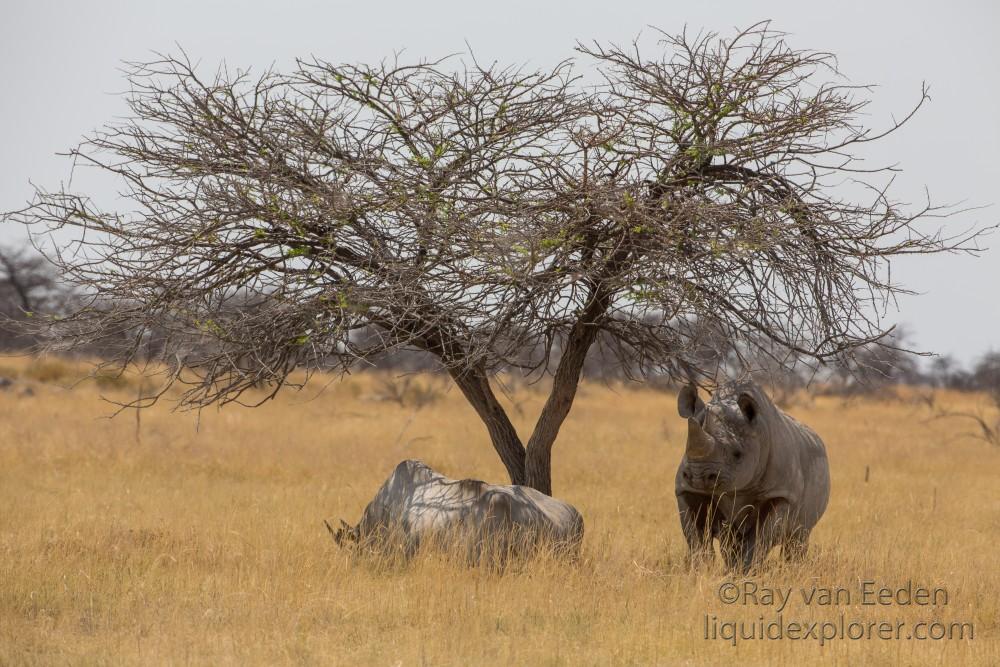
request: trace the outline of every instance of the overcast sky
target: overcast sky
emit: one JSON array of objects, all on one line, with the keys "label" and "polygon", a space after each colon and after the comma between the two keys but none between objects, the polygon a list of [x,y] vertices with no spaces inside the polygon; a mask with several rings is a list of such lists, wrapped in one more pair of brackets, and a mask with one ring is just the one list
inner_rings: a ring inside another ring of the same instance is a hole
[{"label": "overcast sky", "polygon": [[[673,32],[683,27],[728,32],[766,18],[789,34],[792,47],[834,52],[851,82],[877,84],[868,122],[879,128],[905,112],[918,99],[922,80],[930,84],[932,100],[905,128],[872,151],[871,162],[898,163],[904,170],[896,182],[896,198],[921,203],[926,186],[935,201],[993,206],[948,221],[953,229],[1000,222],[1000,39],[1000,4],[994,1],[914,1],[746,2],[593,1],[403,2],[189,1],[60,2],[0,0],[0,211],[18,208],[31,196],[31,182],[53,188],[68,178],[70,163],[54,154],[73,146],[84,134],[124,113],[120,61],[147,59],[153,51],[177,52],[177,45],[212,68],[222,60],[234,67],[289,67],[296,56],[314,56],[335,62],[379,61],[402,49],[413,60],[464,51],[468,40],[479,59],[544,66],[570,56],[576,39],[627,42],[651,25]],[[892,278],[922,294],[905,299],[889,319],[909,325],[920,348],[968,361],[988,349],[1000,349],[1000,236],[985,240],[990,249],[977,258],[962,256],[919,257],[895,264]],[[22,228],[0,228],[0,242],[16,242],[26,237]],[[114,193],[99,182],[96,200],[107,201]],[[88,178],[76,175],[74,189],[88,188]]]}]

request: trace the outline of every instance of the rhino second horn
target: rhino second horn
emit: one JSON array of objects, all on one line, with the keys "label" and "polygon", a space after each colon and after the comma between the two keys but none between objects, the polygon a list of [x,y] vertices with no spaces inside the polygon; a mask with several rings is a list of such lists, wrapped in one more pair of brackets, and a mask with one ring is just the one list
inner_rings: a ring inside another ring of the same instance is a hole
[{"label": "rhino second horn", "polygon": [[713,445],[709,435],[703,429],[697,420],[690,418],[688,420],[689,430],[686,451],[686,456],[691,459],[700,459],[708,457],[712,453]]}]

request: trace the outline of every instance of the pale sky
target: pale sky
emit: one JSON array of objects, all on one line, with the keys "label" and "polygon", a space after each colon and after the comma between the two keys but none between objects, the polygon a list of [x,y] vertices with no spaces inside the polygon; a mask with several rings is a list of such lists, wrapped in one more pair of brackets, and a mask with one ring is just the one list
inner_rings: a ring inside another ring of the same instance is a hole
[{"label": "pale sky", "polygon": [[[897,163],[905,171],[896,179],[896,198],[921,203],[926,186],[937,203],[962,202],[989,207],[951,220],[946,229],[1000,223],[1000,39],[1000,4],[992,0],[913,1],[749,2],[592,1],[556,2],[508,0],[497,2],[308,2],[173,0],[168,2],[0,0],[0,212],[18,208],[32,195],[31,182],[54,189],[70,175],[70,162],[54,154],[72,147],[85,134],[125,112],[120,61],[149,59],[153,51],[176,52],[178,45],[212,70],[223,59],[233,68],[289,67],[297,55],[337,62],[374,62],[404,50],[404,58],[419,59],[466,51],[467,40],[480,60],[545,67],[570,56],[576,40],[629,41],[652,24],[669,32],[688,27],[725,32],[770,18],[775,28],[789,33],[792,47],[834,52],[851,82],[877,84],[867,121],[880,128],[906,112],[918,98],[922,80],[930,85],[932,101],[902,130],[870,153],[871,163]],[[966,256],[919,257],[895,264],[892,278],[922,294],[903,300],[888,320],[908,324],[920,349],[953,355],[966,363],[988,349],[1000,349],[1000,233],[984,241],[991,249],[974,259]],[[76,172],[73,188],[94,195],[97,201],[114,201],[113,190]],[[25,239],[23,228],[0,228],[0,243]]]}]

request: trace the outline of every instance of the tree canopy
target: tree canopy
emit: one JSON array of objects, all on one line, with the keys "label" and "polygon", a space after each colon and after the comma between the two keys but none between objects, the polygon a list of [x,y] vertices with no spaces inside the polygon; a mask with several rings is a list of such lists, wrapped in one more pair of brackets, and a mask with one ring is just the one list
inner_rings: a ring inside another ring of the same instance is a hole
[{"label": "tree canopy", "polygon": [[[869,89],[845,81],[832,54],[795,50],[766,23],[727,36],[663,33],[652,57],[633,45],[578,44],[575,58],[541,71],[451,59],[411,64],[337,65],[317,59],[300,60],[291,72],[218,71],[208,79],[183,55],[128,66],[130,117],[93,134],[71,153],[78,164],[91,164],[120,178],[133,212],[107,212],[78,193],[39,191],[32,205],[10,216],[35,227],[74,227],[80,239],[55,257],[65,275],[92,296],[87,305],[51,324],[54,340],[77,345],[113,335],[123,341],[117,359],[133,359],[151,330],[166,331],[160,348],[174,382],[188,383],[181,402],[190,406],[238,400],[248,388],[266,383],[277,391],[296,367],[347,369],[383,351],[407,345],[434,354],[482,418],[512,480],[551,493],[551,448],[572,404],[584,359],[598,338],[638,376],[655,371],[691,381],[713,373],[699,353],[709,331],[713,344],[781,360],[836,361],[887,333],[879,314],[904,288],[890,280],[890,260],[901,255],[975,249],[975,232],[948,237],[917,223],[942,211],[927,204],[911,211],[890,196],[891,169],[865,169],[858,160],[860,147],[898,129],[906,119],[876,132],[861,123]],[[508,367],[553,374],[552,392],[529,439],[522,441],[493,392],[491,374]]]}]

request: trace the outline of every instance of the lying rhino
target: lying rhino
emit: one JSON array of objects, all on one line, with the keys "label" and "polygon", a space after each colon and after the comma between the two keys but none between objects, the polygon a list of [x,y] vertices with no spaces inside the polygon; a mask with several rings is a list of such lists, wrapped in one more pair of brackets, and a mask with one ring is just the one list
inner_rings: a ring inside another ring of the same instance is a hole
[{"label": "lying rhino", "polygon": [[528,487],[491,485],[477,480],[450,480],[419,461],[407,460],[400,463],[367,506],[359,523],[354,527],[341,520],[341,528],[335,531],[327,525],[337,544],[355,543],[369,550],[410,558],[423,543],[458,547],[472,564],[487,558],[492,563],[502,563],[510,556],[526,556],[543,543],[548,543],[558,551],[575,557],[578,553],[583,533],[583,519],[575,507]]},{"label": "lying rhino", "polygon": [[713,539],[717,537],[728,567],[745,571],[764,559],[772,547],[780,544],[786,558],[801,557],[806,551],[809,535],[827,506],[830,489],[828,461],[823,441],[810,429],[778,409],[755,382],[741,382],[721,386],[706,406],[691,385],[678,394],[678,414],[688,419],[688,436],[685,454],[677,472],[675,486],[682,528],[692,557],[713,555]]}]

